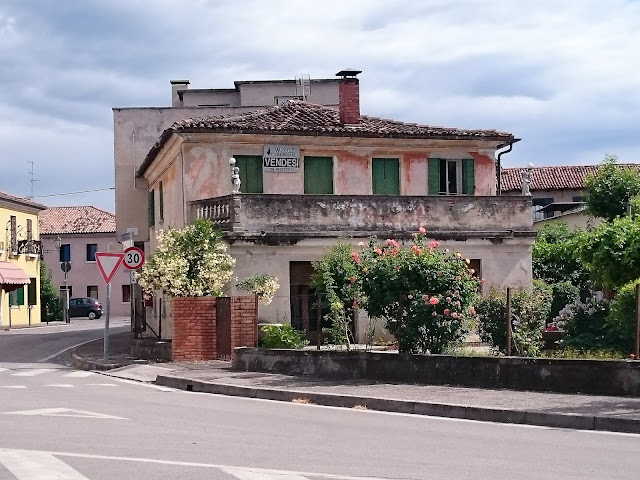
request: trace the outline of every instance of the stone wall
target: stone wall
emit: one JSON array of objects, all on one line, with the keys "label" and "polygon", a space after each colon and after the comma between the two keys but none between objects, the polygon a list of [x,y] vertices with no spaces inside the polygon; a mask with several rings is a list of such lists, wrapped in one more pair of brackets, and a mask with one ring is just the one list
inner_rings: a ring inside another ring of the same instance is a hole
[{"label": "stone wall", "polygon": [[640,362],[632,361],[552,359],[503,357],[458,357],[439,355],[416,355],[375,352],[342,352],[303,350],[268,350],[247,348],[236,350],[232,367],[239,370],[278,373],[292,375],[307,375],[336,380],[362,380],[460,386],[482,388],[542,391],[565,393],[581,393],[601,395],[640,396]]}]

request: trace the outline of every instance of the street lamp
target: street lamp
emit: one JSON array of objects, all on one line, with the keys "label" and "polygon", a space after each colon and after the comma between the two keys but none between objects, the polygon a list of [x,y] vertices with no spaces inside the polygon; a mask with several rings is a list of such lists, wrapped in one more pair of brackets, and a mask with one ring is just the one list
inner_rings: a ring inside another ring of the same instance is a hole
[{"label": "street lamp", "polygon": [[61,259],[61,268],[64,273],[64,283],[65,297],[63,307],[64,319],[65,323],[70,323],[69,315],[69,301],[68,278],[68,273],[70,269],[71,263],[61,258],[62,256],[61,250],[62,244],[62,240],[60,236],[58,236],[54,242],[55,247],[58,249],[59,255]]}]

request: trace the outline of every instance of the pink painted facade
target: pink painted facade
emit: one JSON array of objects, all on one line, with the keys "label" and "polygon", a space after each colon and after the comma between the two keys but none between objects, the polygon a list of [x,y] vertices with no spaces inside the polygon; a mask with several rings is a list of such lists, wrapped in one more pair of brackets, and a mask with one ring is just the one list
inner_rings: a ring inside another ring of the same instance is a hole
[{"label": "pink painted facade", "polygon": [[[70,259],[72,268],[68,275],[67,283],[70,288],[70,297],[82,297],[91,296],[95,297],[93,288],[97,288],[97,297],[106,309],[107,287],[100,273],[96,262],[87,260],[87,245],[96,245],[97,252],[121,251],[121,245],[117,243],[115,233],[64,234],[56,235],[41,235],[44,261],[51,273],[53,282],[59,292],[64,283],[64,274],[60,267],[60,253],[55,244],[55,240],[59,236],[62,243],[70,246]],[[130,316],[129,289],[129,272],[122,264],[111,283],[112,287],[111,302],[111,316]]]}]

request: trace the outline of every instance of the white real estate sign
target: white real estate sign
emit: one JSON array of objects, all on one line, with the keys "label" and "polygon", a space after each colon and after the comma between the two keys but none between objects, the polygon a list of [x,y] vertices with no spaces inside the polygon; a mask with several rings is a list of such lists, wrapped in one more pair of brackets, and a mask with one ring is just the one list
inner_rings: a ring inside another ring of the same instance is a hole
[{"label": "white real estate sign", "polygon": [[295,172],[299,171],[300,165],[300,161],[299,146],[285,145],[265,145],[263,155],[263,171],[274,172]]}]

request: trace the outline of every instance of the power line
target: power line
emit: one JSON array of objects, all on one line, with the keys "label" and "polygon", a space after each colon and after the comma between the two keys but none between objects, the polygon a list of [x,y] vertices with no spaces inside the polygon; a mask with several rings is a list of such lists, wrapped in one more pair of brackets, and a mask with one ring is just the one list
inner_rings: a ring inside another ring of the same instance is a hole
[{"label": "power line", "polygon": [[108,188],[104,188],[89,190],[73,192],[69,192],[53,194],[43,195],[38,195],[33,198],[52,197],[70,195],[80,194],[85,193],[97,192],[100,191],[115,190],[115,187],[106,187]]}]

